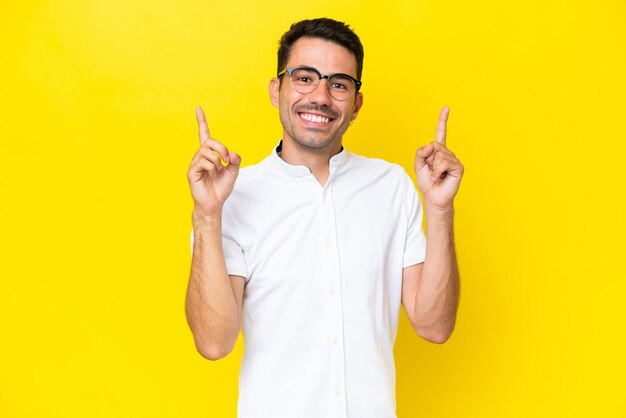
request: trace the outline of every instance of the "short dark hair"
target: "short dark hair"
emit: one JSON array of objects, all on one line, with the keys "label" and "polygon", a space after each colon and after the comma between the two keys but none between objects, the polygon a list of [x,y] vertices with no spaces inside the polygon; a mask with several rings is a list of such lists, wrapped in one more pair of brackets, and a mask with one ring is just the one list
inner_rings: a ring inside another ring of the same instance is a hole
[{"label": "short dark hair", "polygon": [[290,55],[291,49],[294,43],[302,37],[323,39],[337,44],[347,49],[354,55],[357,65],[357,80],[361,79],[363,64],[364,53],[363,46],[359,38],[349,25],[342,22],[327,18],[317,18],[319,19],[305,20],[292,24],[289,31],[284,34],[279,41],[277,75],[284,70]]}]

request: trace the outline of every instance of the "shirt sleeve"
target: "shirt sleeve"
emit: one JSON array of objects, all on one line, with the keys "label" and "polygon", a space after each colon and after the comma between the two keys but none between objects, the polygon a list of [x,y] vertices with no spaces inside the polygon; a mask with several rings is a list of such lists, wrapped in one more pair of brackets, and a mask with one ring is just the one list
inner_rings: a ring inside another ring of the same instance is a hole
[{"label": "shirt sleeve", "polygon": [[424,262],[426,253],[426,237],[422,226],[423,212],[421,201],[419,196],[412,181],[408,175],[404,172],[405,192],[405,201],[408,214],[408,220],[404,253],[403,266],[404,268]]},{"label": "shirt sleeve", "polygon": [[223,249],[226,267],[229,275],[241,276],[247,279],[247,269],[244,254],[242,249],[235,240],[223,234],[222,239]]},{"label": "shirt sleeve", "polygon": [[[222,237],[222,244],[226,267],[229,275],[234,275],[241,276],[245,278],[247,277],[247,270],[243,251],[234,239],[228,237],[223,234]],[[193,256],[194,236],[194,232],[192,228],[190,240],[192,257]]]}]

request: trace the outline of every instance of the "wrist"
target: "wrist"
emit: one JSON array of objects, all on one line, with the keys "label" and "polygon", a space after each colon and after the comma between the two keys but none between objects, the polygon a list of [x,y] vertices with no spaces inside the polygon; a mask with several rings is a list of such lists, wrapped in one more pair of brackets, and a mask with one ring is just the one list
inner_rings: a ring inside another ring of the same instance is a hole
[{"label": "wrist", "polygon": [[451,220],[454,216],[454,208],[453,204],[448,205],[443,207],[435,205],[425,201],[424,204],[424,211],[427,217],[433,217],[445,219],[449,219]]},{"label": "wrist", "polygon": [[192,220],[194,229],[210,229],[221,228],[222,220],[222,215],[221,211],[217,213],[209,214],[205,214],[201,212],[198,208],[194,208],[192,215]]},{"label": "wrist", "polygon": [[427,230],[432,232],[439,231],[439,232],[446,231],[452,231],[453,227],[454,211],[453,206],[443,208],[426,204],[425,203],[424,208],[426,219]]}]

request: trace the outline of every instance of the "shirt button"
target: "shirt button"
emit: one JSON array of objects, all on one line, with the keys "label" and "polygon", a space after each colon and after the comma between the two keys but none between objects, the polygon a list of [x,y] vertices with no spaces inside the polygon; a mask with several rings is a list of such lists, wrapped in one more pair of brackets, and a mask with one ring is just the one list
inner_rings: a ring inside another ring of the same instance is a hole
[{"label": "shirt button", "polygon": [[332,345],[337,345],[337,343],[338,341],[336,336],[333,336],[332,339]]},{"label": "shirt button", "polygon": [[343,390],[339,388],[336,391],[336,396],[340,397],[343,396]]},{"label": "shirt button", "polygon": [[334,286],[331,286],[330,290],[330,294],[333,295],[334,295],[336,291]]}]

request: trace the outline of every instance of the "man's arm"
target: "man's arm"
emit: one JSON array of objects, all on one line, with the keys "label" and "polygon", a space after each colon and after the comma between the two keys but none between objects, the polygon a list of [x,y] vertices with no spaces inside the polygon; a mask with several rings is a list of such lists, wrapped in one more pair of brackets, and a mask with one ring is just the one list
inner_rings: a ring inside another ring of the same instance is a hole
[{"label": "man's arm", "polygon": [[454,328],[459,296],[459,280],[454,243],[452,225],[452,212],[444,213],[433,212],[426,209],[427,225],[427,249],[424,263],[417,264],[403,269],[402,304],[413,327],[420,336],[431,342],[441,344],[448,340]]},{"label": "man's arm", "polygon": [[408,267],[403,270],[402,303],[414,328],[419,335],[428,340],[437,343],[443,343],[448,339],[454,328],[459,296],[459,278],[454,244],[453,221],[454,212],[453,203],[464,172],[464,167],[452,152],[446,148],[447,119],[449,114],[449,109],[446,105],[441,111],[437,127],[435,141],[417,150],[415,162],[416,179],[423,196],[427,227],[427,249],[424,263]]},{"label": "man's arm", "polygon": [[[186,316],[198,351],[207,359],[215,360],[223,357],[230,353],[238,337],[241,321],[240,317],[244,283],[243,277],[228,275],[225,262],[222,243],[222,211],[224,203],[232,191],[238,174],[241,159],[237,154],[228,151],[224,145],[211,138],[202,109],[197,108],[196,113],[199,127],[200,147],[191,162],[188,173],[188,179],[194,203],[193,221],[194,229],[194,242],[191,271],[186,300]],[[224,167],[219,158],[228,164]]]},{"label": "man's arm", "polygon": [[204,357],[211,360],[216,360],[224,357],[232,351],[238,337],[241,324],[241,309],[245,279],[240,276],[229,276],[226,269],[222,245],[221,218],[213,219],[198,217],[194,214],[194,244],[191,270],[186,299],[186,314],[188,323],[193,335],[197,350]]}]

